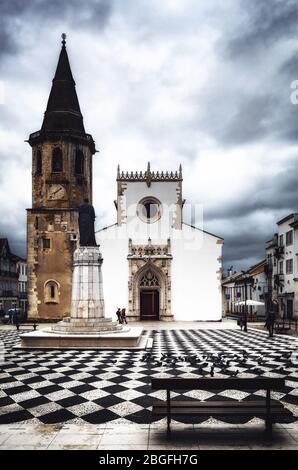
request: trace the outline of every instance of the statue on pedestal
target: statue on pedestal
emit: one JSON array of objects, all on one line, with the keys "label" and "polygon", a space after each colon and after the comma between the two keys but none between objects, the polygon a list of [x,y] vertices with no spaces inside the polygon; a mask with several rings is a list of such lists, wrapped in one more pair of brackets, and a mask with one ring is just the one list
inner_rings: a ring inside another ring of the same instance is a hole
[{"label": "statue on pedestal", "polygon": [[95,221],[95,212],[93,206],[89,202],[89,201],[86,197],[83,204],[78,208],[79,214],[79,224],[80,242],[80,246],[84,246],[96,247],[97,245],[95,237],[94,223]]}]

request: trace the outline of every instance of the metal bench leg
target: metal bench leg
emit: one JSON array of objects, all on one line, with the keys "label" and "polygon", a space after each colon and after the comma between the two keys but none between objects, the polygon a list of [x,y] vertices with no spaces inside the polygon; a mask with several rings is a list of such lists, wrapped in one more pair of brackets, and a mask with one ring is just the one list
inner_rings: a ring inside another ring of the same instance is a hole
[{"label": "metal bench leg", "polygon": [[266,392],[266,412],[267,410],[265,424],[266,426],[265,431],[266,437],[270,438],[271,440],[272,436],[272,428],[271,409],[271,403],[270,390],[269,388]]},{"label": "metal bench leg", "polygon": [[170,427],[171,419],[171,412],[170,395],[170,390],[167,390],[167,434],[170,435],[171,431]]},{"label": "metal bench leg", "polygon": [[270,439],[272,438],[273,428],[271,418],[267,418],[266,420],[266,424],[265,433],[266,437]]}]

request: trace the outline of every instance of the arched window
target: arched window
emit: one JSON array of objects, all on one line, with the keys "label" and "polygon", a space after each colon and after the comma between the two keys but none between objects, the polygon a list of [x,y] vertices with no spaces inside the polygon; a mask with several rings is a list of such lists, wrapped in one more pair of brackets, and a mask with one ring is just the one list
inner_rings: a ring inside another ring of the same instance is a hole
[{"label": "arched window", "polygon": [[59,303],[59,290],[60,286],[58,282],[54,280],[48,280],[44,285],[44,302],[47,303],[52,303],[56,304]]},{"label": "arched window", "polygon": [[75,154],[75,175],[83,176],[84,174],[84,155],[82,151],[81,150],[77,150]]},{"label": "arched window", "polygon": [[150,270],[143,275],[140,281],[140,286],[145,287],[156,287],[160,286],[158,277]]},{"label": "arched window", "polygon": [[36,155],[36,175],[41,175],[42,173],[42,154],[41,150],[37,150]]},{"label": "arched window", "polygon": [[53,149],[52,158],[52,172],[62,172],[63,170],[63,165],[62,150],[58,147],[57,147]]}]

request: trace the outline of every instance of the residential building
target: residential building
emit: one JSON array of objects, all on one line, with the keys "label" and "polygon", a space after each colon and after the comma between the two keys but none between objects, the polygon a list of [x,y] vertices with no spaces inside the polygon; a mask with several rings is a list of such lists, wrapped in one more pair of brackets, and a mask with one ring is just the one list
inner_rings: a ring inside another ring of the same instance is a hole
[{"label": "residential building", "polygon": [[19,307],[23,313],[27,313],[27,264],[26,260],[20,257],[19,256],[17,263],[17,267],[19,275],[18,282],[18,289]]},{"label": "residential building", "polygon": [[292,213],[277,222],[278,231],[270,241],[266,245],[267,272],[269,289],[268,291],[270,296],[277,297],[279,303],[280,317],[290,319],[298,317],[298,213]]},{"label": "residential building", "polygon": [[249,300],[264,303],[264,305],[247,305],[247,311],[249,318],[254,319],[261,318],[266,315],[266,303],[265,299],[268,287],[266,267],[267,265],[266,260],[263,260],[251,267],[248,271],[229,273],[230,274],[222,279],[223,312],[223,316],[237,316],[239,317],[244,314],[244,305],[238,305],[239,302],[245,302],[245,300]]},{"label": "residential building", "polygon": [[8,240],[7,238],[0,238],[0,311],[5,312],[11,308],[17,308],[19,304],[18,293],[18,279],[19,277],[17,263],[19,258],[11,252]]}]

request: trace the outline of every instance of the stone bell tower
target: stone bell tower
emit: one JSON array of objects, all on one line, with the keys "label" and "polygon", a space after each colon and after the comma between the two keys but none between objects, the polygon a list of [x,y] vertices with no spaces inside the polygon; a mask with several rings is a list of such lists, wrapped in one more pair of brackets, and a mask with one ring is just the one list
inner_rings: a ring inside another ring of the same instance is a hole
[{"label": "stone bell tower", "polygon": [[66,35],[63,33],[61,50],[41,129],[31,134],[28,141],[32,149],[32,208],[27,210],[27,249],[28,271],[28,292],[29,318],[54,321],[69,315],[71,307],[71,286],[73,253],[77,246],[78,234],[78,216],[77,209],[86,197],[92,204],[92,157],[95,152],[95,144],[91,135],[86,133],[66,48]]}]

